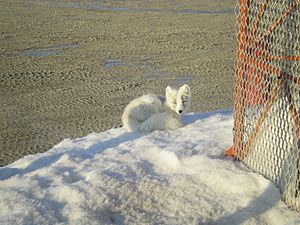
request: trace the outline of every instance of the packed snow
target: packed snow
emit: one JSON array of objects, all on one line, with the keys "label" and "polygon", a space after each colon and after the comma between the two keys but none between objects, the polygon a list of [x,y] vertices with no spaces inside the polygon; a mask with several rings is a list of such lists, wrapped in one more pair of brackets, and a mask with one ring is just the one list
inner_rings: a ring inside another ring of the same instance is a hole
[{"label": "packed snow", "polygon": [[224,150],[232,144],[232,130],[233,124],[232,111],[218,111],[220,112],[188,114],[183,118],[186,126],[174,131],[158,131],[148,134],[128,132],[123,128],[114,129],[100,133],[93,133],[85,137],[72,140],[66,139],[47,152],[40,154],[28,156],[0,169],[0,225],[13,224],[52,224],[160,224],[226,224],[230,225],[251,224],[264,224],[293,225],[300,224],[300,214],[288,208],[281,200],[279,191],[272,182],[246,168],[243,164],[232,159],[224,157]]}]

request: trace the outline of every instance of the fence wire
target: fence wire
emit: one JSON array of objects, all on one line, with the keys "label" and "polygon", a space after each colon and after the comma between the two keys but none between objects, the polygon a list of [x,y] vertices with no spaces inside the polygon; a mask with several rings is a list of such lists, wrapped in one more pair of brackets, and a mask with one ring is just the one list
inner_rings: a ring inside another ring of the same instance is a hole
[{"label": "fence wire", "polygon": [[238,40],[236,66],[235,111],[233,155],[239,160],[243,161],[248,167],[270,179],[277,185],[287,205],[300,212],[300,83],[300,0],[238,0],[238,13],[237,17],[238,31]]}]

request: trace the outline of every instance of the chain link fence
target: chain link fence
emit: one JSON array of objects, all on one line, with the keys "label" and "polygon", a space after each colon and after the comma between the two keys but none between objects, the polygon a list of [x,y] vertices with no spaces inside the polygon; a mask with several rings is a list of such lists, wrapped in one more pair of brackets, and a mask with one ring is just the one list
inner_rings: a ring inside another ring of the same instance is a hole
[{"label": "chain link fence", "polygon": [[240,160],[253,170],[260,173],[275,183],[282,194],[283,200],[293,209],[300,211],[300,82],[300,0],[238,0],[238,13],[237,17],[238,35],[236,69],[234,143],[231,153],[236,159]]}]

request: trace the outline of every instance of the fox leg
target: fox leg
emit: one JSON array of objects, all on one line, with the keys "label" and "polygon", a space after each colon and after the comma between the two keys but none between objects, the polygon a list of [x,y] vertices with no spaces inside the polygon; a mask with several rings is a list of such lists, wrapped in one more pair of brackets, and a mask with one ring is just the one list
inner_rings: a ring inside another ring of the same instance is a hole
[{"label": "fox leg", "polygon": [[179,119],[175,117],[168,113],[158,113],[154,114],[149,118],[143,122],[139,128],[140,131],[143,132],[150,132],[156,130],[172,130],[177,129],[183,126],[183,125]]},{"label": "fox leg", "polygon": [[130,117],[136,119],[138,121],[142,122],[146,120],[152,116],[152,115],[156,113],[156,112],[155,108],[145,104],[141,104],[134,108],[130,111]]}]

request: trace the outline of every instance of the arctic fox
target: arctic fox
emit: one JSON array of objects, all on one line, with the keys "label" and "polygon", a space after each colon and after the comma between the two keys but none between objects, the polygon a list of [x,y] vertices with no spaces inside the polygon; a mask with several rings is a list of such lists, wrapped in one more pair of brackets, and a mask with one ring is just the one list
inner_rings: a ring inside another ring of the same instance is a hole
[{"label": "arctic fox", "polygon": [[170,130],[179,128],[183,126],[180,120],[180,116],[188,111],[191,103],[191,91],[189,86],[186,84],[177,89],[174,89],[168,86],[166,89],[166,97],[160,96],[154,94],[150,94],[144,95],[131,101],[126,107],[122,116],[123,125],[129,130],[131,131],[150,132],[156,130],[165,130],[170,129]]}]

